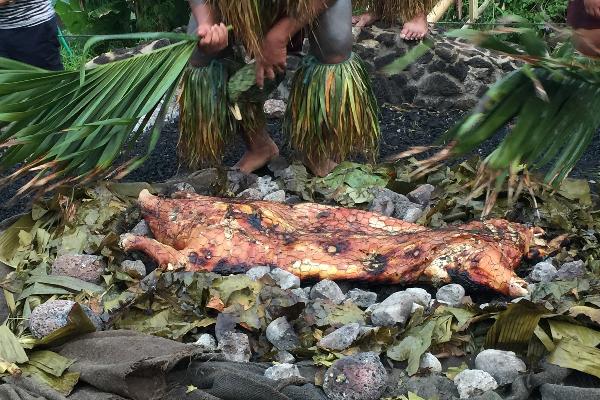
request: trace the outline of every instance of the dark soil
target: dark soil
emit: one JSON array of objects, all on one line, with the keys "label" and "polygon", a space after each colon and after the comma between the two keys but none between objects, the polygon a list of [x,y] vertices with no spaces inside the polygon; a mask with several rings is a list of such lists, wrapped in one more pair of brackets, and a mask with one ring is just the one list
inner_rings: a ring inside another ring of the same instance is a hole
[{"label": "dark soil", "polygon": [[[380,151],[381,159],[408,150],[412,146],[425,146],[432,145],[445,131],[456,123],[463,113],[456,111],[438,111],[419,109],[408,106],[403,108],[384,106],[381,113],[382,139]],[[177,122],[166,125],[156,149],[147,162],[139,169],[127,177],[127,181],[136,181],[159,182],[166,180],[181,172],[176,151],[178,133]],[[571,176],[591,179],[600,168],[600,163],[597,156],[600,152],[600,134],[591,146],[573,172]],[[286,145],[280,129],[280,121],[274,120],[269,122],[268,129],[274,139],[281,148],[283,157],[292,157]],[[227,150],[225,158],[225,166],[232,166],[242,156],[244,149],[243,143],[238,138]],[[25,199],[15,205],[8,208],[0,208],[0,221],[18,213],[26,211],[29,206],[29,201]],[[7,200],[11,198],[22,182],[19,182],[0,191],[0,204],[6,204]],[[499,141],[500,134],[496,140],[492,140],[476,152],[482,156],[486,155]],[[138,155],[144,151],[144,143],[134,150]]]}]

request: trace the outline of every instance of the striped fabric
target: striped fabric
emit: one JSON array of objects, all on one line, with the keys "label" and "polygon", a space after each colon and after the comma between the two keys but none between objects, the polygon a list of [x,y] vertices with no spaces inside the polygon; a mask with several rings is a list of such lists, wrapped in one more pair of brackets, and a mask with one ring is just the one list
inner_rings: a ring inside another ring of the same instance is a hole
[{"label": "striped fabric", "polygon": [[55,14],[50,0],[17,0],[13,3],[4,6],[0,6],[0,29],[10,29],[35,26],[45,22],[53,18]]}]

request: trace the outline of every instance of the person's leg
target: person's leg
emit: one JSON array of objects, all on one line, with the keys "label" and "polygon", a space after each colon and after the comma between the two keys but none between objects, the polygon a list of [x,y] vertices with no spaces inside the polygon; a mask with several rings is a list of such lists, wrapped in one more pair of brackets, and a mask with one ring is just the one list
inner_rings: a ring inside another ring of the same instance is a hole
[{"label": "person's leg", "polygon": [[379,129],[377,118],[377,107],[368,75],[361,61],[352,51],[353,38],[352,33],[352,5],[350,0],[337,0],[323,13],[313,25],[309,38],[311,45],[310,54],[296,74],[292,87],[284,124],[284,128],[290,139],[292,147],[302,155],[307,165],[315,175],[322,176],[327,175],[336,164],[351,154],[364,153],[373,158],[378,143]]},{"label": "person's leg", "polygon": [[427,34],[429,30],[427,19],[427,15],[423,12],[418,14],[409,20],[404,23],[403,28],[401,32],[401,38],[408,40],[419,40],[424,38]]},{"label": "person's leg", "polygon": [[63,69],[63,66],[60,53],[60,44],[58,38],[58,30],[56,18],[44,23],[31,27],[13,29],[13,40],[15,41],[10,50],[10,58],[38,67],[50,70],[58,71]]},{"label": "person's leg", "polygon": [[257,103],[249,103],[241,104],[241,111],[242,119],[240,132],[246,146],[246,152],[240,160],[235,166],[242,172],[248,174],[253,172],[265,166],[272,160],[279,155],[279,150],[275,142],[273,141],[266,128],[266,123],[263,108],[263,102]]},{"label": "person's leg", "polygon": [[586,55],[593,57],[600,57],[600,19],[588,15],[586,11],[582,0],[574,0],[569,3],[568,14],[568,22],[574,31],[573,36],[573,41],[578,51]]}]

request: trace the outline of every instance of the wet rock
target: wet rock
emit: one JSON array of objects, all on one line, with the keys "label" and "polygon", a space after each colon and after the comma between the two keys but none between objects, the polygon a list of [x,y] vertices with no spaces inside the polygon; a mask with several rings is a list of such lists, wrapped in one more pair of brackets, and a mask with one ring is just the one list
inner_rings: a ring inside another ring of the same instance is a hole
[{"label": "wet rock", "polygon": [[414,190],[407,194],[407,198],[414,203],[418,204],[424,207],[428,205],[430,201],[435,188],[432,184],[425,184],[421,185]]},{"label": "wet rock", "polygon": [[317,345],[322,348],[341,351],[346,349],[352,345],[359,335],[360,331],[360,325],[357,323],[352,323],[344,326],[336,330],[325,336],[318,341]]},{"label": "wet rock", "polygon": [[247,276],[254,281],[256,281],[264,277],[265,275],[270,273],[271,269],[270,267],[266,266],[255,266],[257,267],[253,267],[246,272]]},{"label": "wet rock", "polygon": [[286,201],[286,192],[283,190],[279,190],[264,196],[263,200],[267,201],[283,203]]},{"label": "wet rock", "polygon": [[493,377],[500,386],[511,384],[518,377],[520,373],[525,372],[527,368],[524,362],[516,356],[515,352],[487,349],[478,354],[475,360],[475,367],[480,370],[487,372]]},{"label": "wet rock", "polygon": [[468,369],[461,372],[454,378],[454,382],[456,385],[461,399],[467,399],[471,397],[481,395],[489,391],[495,390],[498,386],[498,384],[490,374],[481,370],[470,370]]},{"label": "wet rock", "polygon": [[134,228],[130,231],[131,234],[139,236],[152,237],[152,233],[151,233],[150,229],[145,220],[142,220],[136,224]]},{"label": "wet rock", "polygon": [[130,260],[126,260],[121,263],[119,269],[120,271],[134,278],[139,279],[144,277],[147,275],[146,270],[146,266],[142,261],[138,260],[134,261]]},{"label": "wet rock", "polygon": [[216,339],[211,335],[206,333],[205,334],[201,334],[197,340],[194,344],[208,351],[214,351],[218,348]]},{"label": "wet rock", "polygon": [[292,327],[285,317],[280,317],[271,322],[266,329],[266,334],[268,341],[279,350],[292,351],[299,347],[300,343],[299,339]]},{"label": "wet rock", "polygon": [[238,362],[249,362],[252,354],[249,339],[246,334],[235,332],[224,332],[220,337],[218,348],[223,356],[227,361]]},{"label": "wet rock", "polygon": [[427,370],[433,373],[442,373],[442,367],[441,363],[437,357],[430,353],[425,353],[421,358],[419,366],[419,369],[423,370]]},{"label": "wet rock", "polygon": [[584,277],[586,273],[584,261],[578,260],[577,261],[569,262],[562,265],[557,271],[556,278],[560,280],[572,280]]},{"label": "wet rock", "polygon": [[264,104],[264,111],[267,117],[271,119],[279,119],[283,118],[286,109],[286,105],[285,101],[277,99],[267,99]]},{"label": "wet rock", "polygon": [[372,323],[377,326],[393,326],[397,324],[405,325],[412,312],[414,301],[413,297],[411,295],[404,292],[397,292],[392,295],[382,302],[374,305],[368,308],[366,312],[370,313]]},{"label": "wet rock", "polygon": [[295,358],[290,352],[286,351],[278,351],[274,358],[276,362],[281,363],[293,364],[296,361]]},{"label": "wet rock", "polygon": [[274,380],[279,380],[288,379],[294,377],[302,377],[296,365],[285,363],[281,364],[275,365],[266,370],[264,375],[268,378]]},{"label": "wet rock", "polygon": [[540,392],[543,400],[596,400],[600,399],[600,388],[583,388],[571,386],[566,386],[550,384],[543,384],[540,388]]},{"label": "wet rock", "polygon": [[330,400],[376,400],[381,397],[385,389],[388,375],[377,354],[371,352],[367,353],[361,353],[340,359],[334,362],[332,366],[326,371],[324,382],[323,389]]},{"label": "wet rock", "polygon": [[76,278],[88,282],[97,284],[102,282],[102,275],[107,265],[102,256],[77,254],[79,255],[65,255],[57,257],[52,266],[51,271],[51,275],[67,276]]},{"label": "wet rock", "polygon": [[535,265],[532,270],[530,274],[530,279],[535,282],[550,282],[555,278],[558,271],[551,262],[544,261]]},{"label": "wet rock", "polygon": [[419,288],[409,288],[404,291],[413,297],[413,301],[418,304],[426,308],[431,304],[432,297],[425,289]]},{"label": "wet rock", "polygon": [[254,200],[258,201],[263,199],[263,194],[259,189],[255,188],[248,188],[239,193],[236,197],[247,200]]},{"label": "wet rock", "polygon": [[457,284],[449,284],[439,288],[436,294],[436,299],[438,302],[452,306],[457,306],[461,305],[463,300],[465,296],[465,289],[461,285]]},{"label": "wet rock", "polygon": [[258,177],[256,184],[256,188],[262,193],[262,197],[266,196],[281,189],[279,186],[270,176]]},{"label": "wet rock", "polygon": [[[42,338],[63,327],[68,324],[68,317],[70,312],[77,303],[69,300],[51,300],[36,307],[30,315],[29,324],[30,330],[34,337],[38,338]],[[91,309],[84,305],[78,304],[98,330],[102,330],[102,323],[99,317],[93,313]]]},{"label": "wet rock", "polygon": [[285,290],[289,289],[300,288],[300,278],[293,274],[289,272],[279,268],[275,268],[270,272],[270,276],[274,279],[281,288]]},{"label": "wet rock", "polygon": [[359,289],[351,289],[346,295],[346,299],[350,301],[359,307],[363,308],[367,308],[377,302],[377,295],[376,293]]},{"label": "wet rock", "polygon": [[322,299],[331,301],[335,304],[340,304],[345,300],[345,296],[339,286],[334,282],[330,280],[322,280],[312,287],[310,294],[310,300]]}]

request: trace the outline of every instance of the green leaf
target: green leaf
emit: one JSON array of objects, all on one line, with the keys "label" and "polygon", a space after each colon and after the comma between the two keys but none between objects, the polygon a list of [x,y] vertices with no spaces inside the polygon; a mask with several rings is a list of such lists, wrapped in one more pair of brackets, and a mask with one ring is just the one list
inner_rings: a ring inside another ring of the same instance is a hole
[{"label": "green leaf", "polygon": [[75,361],[48,350],[41,350],[35,352],[30,355],[28,363],[43,371],[56,377],[61,377],[65,372]]},{"label": "green leaf", "polygon": [[583,326],[556,320],[549,320],[548,322],[550,326],[552,337],[555,342],[565,338],[574,340],[586,346],[595,347],[600,343],[600,332]]},{"label": "green leaf", "polygon": [[10,363],[15,363],[19,364],[27,362],[28,358],[23,348],[15,336],[6,325],[0,325],[0,359],[6,361]]},{"label": "green leaf", "polygon": [[428,350],[432,343],[432,338],[436,323],[433,319],[422,326],[411,330],[411,334],[402,339],[399,343],[387,349],[386,355],[390,358],[397,361],[403,361],[408,360],[407,373],[411,376],[418,372],[421,356]]},{"label": "green leaf", "polygon": [[596,348],[587,346],[577,341],[569,339],[563,339],[558,344],[555,349],[548,358],[549,363],[565,368],[577,370],[600,378],[600,363],[597,361],[600,360],[600,350]]}]

